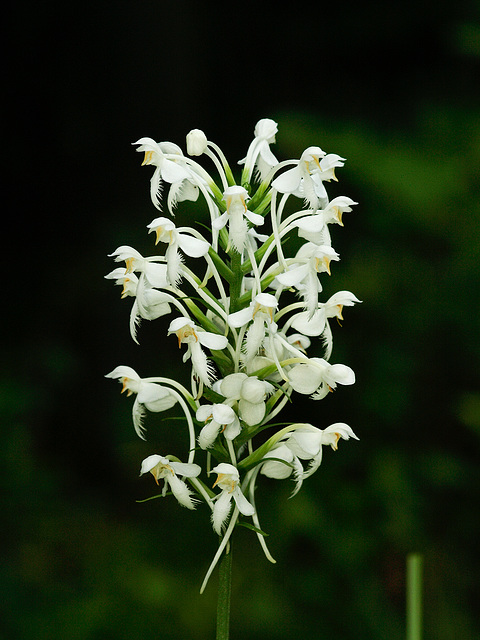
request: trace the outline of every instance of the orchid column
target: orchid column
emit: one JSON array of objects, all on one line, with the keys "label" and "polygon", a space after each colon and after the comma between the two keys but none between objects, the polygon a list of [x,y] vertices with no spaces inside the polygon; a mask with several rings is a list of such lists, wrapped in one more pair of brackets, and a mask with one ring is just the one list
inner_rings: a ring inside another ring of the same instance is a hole
[{"label": "orchid column", "polygon": [[[146,257],[130,246],[120,246],[111,255],[120,265],[106,276],[122,286],[122,298],[132,298],[130,325],[131,338],[138,343],[140,322],[168,316],[162,339],[176,339],[182,361],[188,370],[188,386],[157,371],[143,377],[129,366],[119,365],[106,377],[118,379],[127,395],[134,395],[133,424],[138,437],[145,439],[149,412],[161,412],[176,406],[187,422],[189,448],[181,452],[151,451],[141,464],[141,475],[150,472],[156,483],[162,482],[162,497],[173,495],[181,506],[208,512],[214,533],[219,536],[219,546],[201,588],[202,592],[217,562],[228,555],[234,528],[241,523],[253,530],[269,560],[275,562],[266,546],[255,501],[255,489],[262,491],[261,476],[292,482],[292,496],[300,490],[303,482],[320,467],[325,444],[336,450],[341,439],[357,438],[349,425],[339,422],[332,425],[278,422],[286,402],[322,401],[340,385],[353,385],[356,375],[349,366],[332,361],[334,332],[330,323],[333,318],[343,319],[343,308],[360,302],[351,291],[340,291],[322,300],[323,283],[340,257],[332,246],[331,226],[343,226],[343,217],[356,203],[346,196],[328,197],[326,184],[335,179],[335,168],[343,166],[346,159],[311,145],[296,159],[278,162],[269,146],[274,143],[278,125],[268,118],[257,122],[254,137],[243,160],[238,183],[222,151],[198,129],[187,134],[187,155],[174,143],[142,138],[135,143],[144,155],[143,163],[155,167],[150,184],[151,201],[160,214],[145,226],[155,237],[155,249]],[[204,201],[209,214],[209,228],[189,226],[182,212],[183,201]],[[219,638],[229,637],[226,613],[219,614]],[[213,167],[215,177],[202,165]],[[153,437],[161,443],[161,433]]]}]

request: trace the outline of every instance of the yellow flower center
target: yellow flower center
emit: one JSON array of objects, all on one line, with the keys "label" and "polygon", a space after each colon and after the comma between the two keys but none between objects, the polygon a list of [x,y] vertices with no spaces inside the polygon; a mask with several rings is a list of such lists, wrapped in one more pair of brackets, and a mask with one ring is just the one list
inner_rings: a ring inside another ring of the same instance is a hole
[{"label": "yellow flower center", "polygon": [[195,332],[194,328],[188,325],[186,325],[174,333],[177,335],[179,348],[181,347],[182,342],[187,341],[189,337],[193,336],[195,341],[198,342],[198,337]]},{"label": "yellow flower center", "polygon": [[231,493],[234,491],[236,484],[235,480],[227,474],[219,473],[217,479],[213,485],[214,488],[218,483],[222,489],[228,489],[228,492]]},{"label": "yellow flower center", "polygon": [[326,256],[322,258],[315,257],[315,268],[318,273],[320,269],[321,264],[325,267],[326,272],[330,275],[331,275],[330,266],[330,260],[331,259]]},{"label": "yellow flower center", "polygon": [[259,311],[269,316],[270,320],[270,322],[273,322],[273,311],[274,311],[273,307],[268,307],[257,302],[256,302],[254,307],[253,314],[253,318],[255,318],[255,316]]},{"label": "yellow flower center", "polygon": [[146,151],[145,154],[144,159],[141,166],[148,164],[149,164],[152,162],[154,153],[151,149],[150,151]]}]

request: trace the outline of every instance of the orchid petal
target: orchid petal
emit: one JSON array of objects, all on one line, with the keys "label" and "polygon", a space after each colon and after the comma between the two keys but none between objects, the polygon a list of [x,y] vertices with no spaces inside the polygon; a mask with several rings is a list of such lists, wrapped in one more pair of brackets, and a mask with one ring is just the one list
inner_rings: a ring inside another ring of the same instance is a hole
[{"label": "orchid petal", "polygon": [[252,320],[253,316],[253,310],[252,306],[250,306],[228,315],[227,321],[230,326],[234,328],[239,328],[247,324]]},{"label": "orchid petal", "polygon": [[205,256],[208,253],[210,246],[208,242],[195,238],[189,236],[185,234],[179,234],[178,242],[180,247],[188,256],[197,258]]},{"label": "orchid petal", "polygon": [[233,491],[233,497],[236,504],[239,510],[242,514],[246,516],[250,516],[255,513],[255,509],[251,503],[246,499],[241,490],[237,485]]},{"label": "orchid petal", "polygon": [[264,217],[259,214],[254,213],[247,210],[244,214],[247,219],[253,224],[258,225],[263,225],[265,221]]},{"label": "orchid petal", "polygon": [[210,349],[216,350],[220,350],[225,349],[228,343],[228,340],[225,336],[209,332],[203,332],[199,331],[197,335],[198,335],[198,340],[200,344]]}]

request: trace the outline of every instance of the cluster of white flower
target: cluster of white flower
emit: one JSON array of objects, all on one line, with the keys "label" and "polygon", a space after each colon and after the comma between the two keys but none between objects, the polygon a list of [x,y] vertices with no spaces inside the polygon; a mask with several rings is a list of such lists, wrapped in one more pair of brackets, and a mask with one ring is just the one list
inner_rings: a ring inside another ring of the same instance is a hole
[{"label": "cluster of white flower", "polygon": [[[355,381],[354,371],[344,364],[330,364],[333,340],[330,318],[342,319],[342,308],[360,302],[350,291],[338,291],[325,302],[319,300],[324,274],[330,274],[330,263],[340,258],[331,245],[330,224],[343,225],[342,216],[357,203],[344,195],[329,200],[324,184],[335,179],[335,168],[344,166],[344,159],[312,145],[298,159],[278,162],[269,146],[276,140],[277,124],[268,118],[257,122],[254,139],[242,161],[241,184],[237,184],[223,152],[197,128],[186,135],[187,156],[173,143],[143,138],[134,144],[145,154],[143,163],[155,166],[150,192],[153,205],[161,211],[163,188],[169,188],[165,203],[170,217],[156,217],[146,228],[155,234],[155,244],[164,243],[165,251],[145,258],[131,246],[121,246],[110,255],[121,265],[106,276],[123,286],[122,297],[133,297],[129,331],[137,343],[139,322],[173,314],[167,333],[176,335],[185,362],[191,361],[190,390],[176,380],[165,377],[141,378],[131,367],[119,366],[106,376],[120,381],[128,395],[134,394],[133,423],[137,434],[144,439],[146,413],[164,411],[178,404],[187,419],[190,446],[186,463],[171,455],[150,455],[141,463],[141,474],[151,472],[156,482],[164,480],[162,496],[171,491],[181,505],[193,510],[201,500],[210,508],[213,528],[221,537],[220,547],[208,572],[204,585],[242,515],[250,519],[268,559],[274,561],[266,547],[256,508],[254,492],[259,473],[274,479],[293,479],[295,493],[320,464],[324,444],[336,449],[339,439],[357,438],[349,426],[339,422],[322,429],[307,423],[287,424],[268,437],[255,438],[268,427],[279,428],[271,423],[295,393],[321,400],[339,384],[350,385]],[[196,200],[203,196],[211,223],[208,238],[190,226],[176,226],[172,219],[179,202]],[[219,175],[217,182],[193,157],[207,156]],[[312,338],[319,338],[323,357],[308,357]],[[217,475],[214,483],[199,479],[202,472]],[[204,467],[194,462],[200,451],[206,451]],[[192,265],[204,264],[201,278],[192,269]],[[298,247],[294,255],[287,255],[291,243]]]}]

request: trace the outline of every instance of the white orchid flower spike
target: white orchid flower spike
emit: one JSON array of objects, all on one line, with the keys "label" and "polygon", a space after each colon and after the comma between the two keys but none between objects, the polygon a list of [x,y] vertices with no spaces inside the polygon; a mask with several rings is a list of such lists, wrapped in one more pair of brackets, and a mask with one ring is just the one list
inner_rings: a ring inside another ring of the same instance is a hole
[{"label": "white orchid flower spike", "polygon": [[[239,525],[245,525],[257,537],[268,561],[275,562],[266,544],[267,532],[260,523],[256,495],[273,480],[287,480],[296,495],[304,482],[321,464],[324,444],[336,449],[340,439],[357,439],[350,426],[338,421],[322,430],[308,423],[286,421],[282,413],[289,403],[294,412],[303,407],[307,396],[318,402],[338,388],[355,383],[355,373],[349,366],[330,362],[345,308],[361,302],[352,292],[323,293],[333,263],[341,259],[331,243],[336,233],[343,233],[344,216],[358,203],[344,195],[329,198],[329,183],[336,181],[335,170],[346,162],[341,155],[325,152],[315,141],[293,158],[278,161],[272,149],[278,134],[278,123],[268,117],[259,119],[242,159],[234,167],[211,137],[196,127],[185,134],[186,153],[175,143],[144,137],[134,143],[153,173],[150,182],[150,196],[156,212],[143,222],[156,241],[150,256],[124,243],[109,255],[117,264],[105,277],[121,288],[121,297],[131,299],[130,334],[136,344],[140,322],[155,320],[161,334],[176,335],[180,352],[160,342],[153,342],[162,374],[142,379],[132,367],[119,366],[106,376],[119,381],[126,395],[133,395],[132,422],[138,437],[145,439],[145,418],[150,418],[149,434],[164,438],[166,428],[186,430],[183,455],[150,455],[141,462],[141,475],[151,473],[164,495],[172,493],[180,504],[190,510],[202,501],[220,541],[200,590],[204,590],[215,566],[229,550],[231,538]],[[174,415],[155,420],[149,413],[171,410]],[[222,583],[228,572],[229,562],[222,563]],[[184,367],[177,381],[177,362]],[[150,434],[157,422],[158,434]],[[218,478],[209,480],[212,469]]]}]

